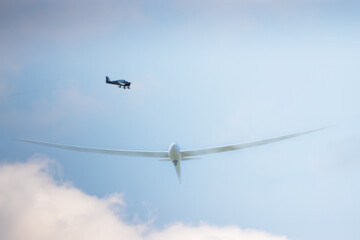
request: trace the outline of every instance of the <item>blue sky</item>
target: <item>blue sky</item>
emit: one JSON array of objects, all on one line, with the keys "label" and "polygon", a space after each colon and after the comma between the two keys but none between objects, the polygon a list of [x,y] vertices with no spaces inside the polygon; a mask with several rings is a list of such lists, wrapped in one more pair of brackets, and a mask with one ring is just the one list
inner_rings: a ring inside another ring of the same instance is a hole
[{"label": "blue sky", "polygon": [[[181,231],[195,238],[207,228],[221,231],[222,237],[231,226],[237,230],[229,235],[236,240],[240,231],[253,229],[254,234],[266,232],[268,238],[261,235],[254,239],[320,239],[358,238],[356,218],[359,214],[359,154],[357,150],[360,138],[358,101],[360,41],[358,3],[354,1],[259,0],[255,1],[125,1],[55,2],[35,1],[3,1],[0,5],[0,116],[0,158],[3,174],[1,197],[11,196],[26,188],[9,189],[6,183],[20,181],[12,176],[23,176],[53,183],[47,186],[60,191],[64,188],[81,192],[85,198],[76,198],[74,206],[95,196],[105,202],[116,192],[123,211],[106,213],[116,215],[121,223],[135,228],[142,224],[171,240]],[[184,162],[182,168],[183,182],[179,185],[172,165],[152,159],[122,157],[72,152],[15,142],[11,138],[24,138],[82,146],[124,149],[167,150],[170,143],[176,141],[183,150],[257,140],[329,125],[337,125],[328,130],[288,141],[246,150],[205,156],[201,160]],[[129,92],[105,84],[105,75],[115,78],[124,78],[135,84]],[[21,219],[23,211],[1,216],[0,221],[10,218]],[[51,166],[46,176],[38,175]],[[21,171],[22,167],[30,169],[28,175]],[[0,204],[0,209],[9,209],[8,205]],[[121,231],[113,236],[124,236]],[[148,240],[155,236],[145,234]],[[46,203],[39,206],[47,210]]]}]

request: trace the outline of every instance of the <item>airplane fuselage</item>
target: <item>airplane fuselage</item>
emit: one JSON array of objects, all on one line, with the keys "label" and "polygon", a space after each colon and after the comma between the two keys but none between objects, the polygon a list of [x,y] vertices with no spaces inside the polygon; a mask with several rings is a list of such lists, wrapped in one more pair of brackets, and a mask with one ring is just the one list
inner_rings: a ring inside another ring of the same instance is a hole
[{"label": "airplane fuselage", "polygon": [[125,90],[125,88],[130,88],[131,82],[129,82],[123,79],[111,81],[109,77],[106,77],[106,83],[109,84],[118,85],[120,89],[122,86]]},{"label": "airplane fuselage", "polygon": [[175,143],[172,143],[169,147],[168,151],[169,159],[172,161],[181,161],[182,158],[181,153],[179,146]]},{"label": "airplane fuselage", "polygon": [[180,148],[176,143],[172,143],[169,147],[168,152],[168,156],[170,160],[171,161],[172,161],[176,170],[176,171],[179,181],[181,181],[181,163],[182,157],[181,153]]}]

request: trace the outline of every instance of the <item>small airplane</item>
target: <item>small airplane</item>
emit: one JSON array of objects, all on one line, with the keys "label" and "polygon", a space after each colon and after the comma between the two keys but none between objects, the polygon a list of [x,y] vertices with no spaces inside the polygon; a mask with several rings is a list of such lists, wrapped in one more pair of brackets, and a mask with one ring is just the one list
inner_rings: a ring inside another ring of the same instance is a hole
[{"label": "small airplane", "polygon": [[179,146],[175,143],[173,143],[169,146],[168,151],[146,151],[109,149],[84,147],[50,143],[31,140],[19,139],[14,139],[14,140],[57,148],[70,150],[84,152],[88,152],[104,154],[119,155],[138,157],[158,158],[162,161],[172,162],[175,168],[179,182],[181,184],[181,162],[186,160],[190,160],[199,159],[199,156],[204,155],[216,153],[225,152],[247,148],[263,145],[271,143],[285,140],[303,135],[308,134],[325,129],[326,127],[320,128],[278,137],[271,138],[252,142],[228,145],[217,147],[212,147],[200,149],[188,150],[181,150]]},{"label": "small airplane", "polygon": [[123,79],[111,81],[109,77],[107,75],[106,78],[106,82],[107,84],[111,84],[118,85],[120,89],[122,86],[125,89],[126,88],[130,89],[131,82],[129,82]]}]

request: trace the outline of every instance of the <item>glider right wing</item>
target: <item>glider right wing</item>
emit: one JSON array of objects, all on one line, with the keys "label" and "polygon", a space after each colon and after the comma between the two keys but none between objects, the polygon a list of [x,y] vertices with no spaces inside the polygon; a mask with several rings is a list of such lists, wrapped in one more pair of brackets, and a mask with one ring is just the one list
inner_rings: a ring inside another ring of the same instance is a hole
[{"label": "glider right wing", "polygon": [[281,141],[292,138],[311,133],[325,129],[326,127],[324,128],[320,128],[307,131],[278,137],[262,140],[246,143],[235,144],[217,147],[213,147],[201,149],[191,150],[187,150],[181,151],[182,156],[186,159],[183,160],[191,159],[193,157],[209,154],[231,151],[236,150],[253,147],[267,144],[275,142]]}]

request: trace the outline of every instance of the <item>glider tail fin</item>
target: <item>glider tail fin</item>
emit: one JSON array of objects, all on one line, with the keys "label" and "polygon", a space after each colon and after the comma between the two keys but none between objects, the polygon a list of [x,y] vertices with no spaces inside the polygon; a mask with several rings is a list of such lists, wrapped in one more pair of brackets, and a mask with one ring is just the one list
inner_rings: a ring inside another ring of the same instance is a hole
[{"label": "glider tail fin", "polygon": [[179,182],[180,184],[181,182],[181,161],[177,160],[174,160],[173,162],[177,175]]},{"label": "glider tail fin", "polygon": [[110,79],[107,75],[106,78],[106,83],[110,83]]}]

